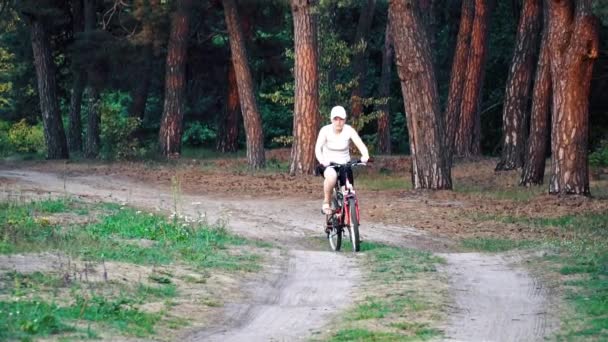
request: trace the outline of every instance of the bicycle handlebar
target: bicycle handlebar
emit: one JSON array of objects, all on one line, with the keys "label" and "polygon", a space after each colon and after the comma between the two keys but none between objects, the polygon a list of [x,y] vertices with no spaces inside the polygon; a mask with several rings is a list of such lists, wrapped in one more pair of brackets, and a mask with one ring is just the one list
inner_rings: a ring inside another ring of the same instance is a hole
[{"label": "bicycle handlebar", "polygon": [[365,165],[368,163],[369,163],[373,162],[373,159],[370,158],[367,162],[367,163],[362,163],[360,159],[354,160],[348,162],[343,164],[331,162],[329,166],[327,167],[332,167],[351,166]]}]

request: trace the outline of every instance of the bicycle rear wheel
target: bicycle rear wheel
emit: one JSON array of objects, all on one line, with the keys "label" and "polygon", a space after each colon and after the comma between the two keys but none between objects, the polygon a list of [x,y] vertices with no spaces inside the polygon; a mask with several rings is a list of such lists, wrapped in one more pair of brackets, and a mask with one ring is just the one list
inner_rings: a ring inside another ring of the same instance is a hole
[{"label": "bicycle rear wheel", "polygon": [[350,217],[350,221],[349,234],[351,242],[353,252],[358,252],[360,249],[359,226],[359,218],[357,214],[356,199],[351,197],[348,201],[348,208],[349,212],[348,213]]},{"label": "bicycle rear wheel", "polygon": [[331,247],[333,251],[339,251],[341,247],[342,239],[342,230],[337,219],[335,215],[331,215],[331,216],[328,220],[327,224],[331,226],[328,233],[328,239]]}]

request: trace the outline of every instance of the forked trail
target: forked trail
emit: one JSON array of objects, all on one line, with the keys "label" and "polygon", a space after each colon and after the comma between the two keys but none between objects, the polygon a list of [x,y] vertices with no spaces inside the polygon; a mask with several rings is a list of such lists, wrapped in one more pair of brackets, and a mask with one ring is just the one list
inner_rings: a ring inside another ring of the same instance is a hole
[{"label": "forked trail", "polygon": [[[182,212],[192,215],[205,212],[210,220],[228,219],[228,229],[243,236],[277,243],[286,247],[286,259],[276,261],[272,272],[254,284],[246,284],[248,299],[244,302],[226,304],[224,312],[223,325],[212,329],[188,332],[181,340],[192,341],[281,341],[308,340],[332,318],[346,308],[352,301],[350,297],[361,281],[361,271],[358,266],[359,255],[321,251],[304,243],[322,234],[318,201],[227,198],[204,196],[181,196]],[[449,317],[443,328],[446,341],[541,341],[551,333],[554,325],[548,311],[548,290],[524,269],[516,266],[512,257],[471,253],[441,253],[448,262],[439,270],[448,274],[451,299]],[[175,205],[171,189],[158,187],[124,178],[93,175],[64,177],[58,174],[18,169],[0,171],[0,179],[10,180],[9,184],[2,186],[3,191],[46,192],[65,194],[106,201],[121,202],[143,208],[170,211]],[[446,243],[410,227],[389,226],[364,221],[361,229],[362,239],[413,248]]]}]

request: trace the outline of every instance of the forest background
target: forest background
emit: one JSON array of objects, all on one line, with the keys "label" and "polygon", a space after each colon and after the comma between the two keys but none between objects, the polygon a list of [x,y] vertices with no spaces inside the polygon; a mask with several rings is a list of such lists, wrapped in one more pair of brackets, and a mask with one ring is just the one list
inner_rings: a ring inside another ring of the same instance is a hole
[{"label": "forest background", "polygon": [[[264,149],[290,146],[294,141],[294,104],[297,100],[294,65],[296,57],[294,42],[300,28],[294,29],[294,12],[300,1],[202,1],[127,0],[2,1],[0,16],[0,153],[6,157],[17,152],[35,157],[68,158],[68,152],[49,151],[49,125],[43,125],[44,115],[55,101],[71,158],[134,159],[200,155],[201,151],[236,152],[248,146],[246,129],[255,125],[243,125],[236,74],[231,55],[231,31],[227,24],[227,5],[233,5],[248,64],[255,110],[259,112]],[[383,62],[387,54],[389,1],[304,1],[311,9],[318,62],[318,92],[317,119],[308,122],[315,134],[319,125],[328,122],[329,108],[343,104],[351,115],[350,121],[360,132],[374,154],[408,154],[412,150],[400,80],[392,62]],[[484,60],[479,65],[481,75],[476,109],[479,150],[460,154],[469,157],[479,155],[504,156],[504,135],[505,95],[517,45],[518,25],[532,2],[544,8],[546,19],[550,1],[456,1],[434,0],[418,2],[417,17],[424,26],[431,56],[440,109],[448,105],[451,78],[467,71],[453,64],[464,12],[468,6],[475,13],[483,5],[487,11]],[[605,95],[608,88],[608,5],[600,1],[567,2],[590,11],[598,18],[596,55],[592,58],[593,67],[588,104],[589,132],[587,150],[592,166],[608,166],[608,99]],[[35,58],[36,32],[41,33],[51,57],[48,69],[36,69],[40,63]],[[541,18],[536,31],[536,44],[532,44],[532,79],[540,49],[543,27]],[[522,125],[527,132],[532,99],[531,79],[523,95],[527,117]],[[172,110],[177,119],[172,130],[163,126],[163,120]],[[183,89],[177,92],[169,86],[173,77],[182,78]],[[181,48],[184,52],[176,64],[171,64],[171,50]],[[168,134],[179,143],[173,147],[164,146]],[[388,127],[380,127],[380,118],[388,118]],[[56,86],[48,87],[40,79],[52,80]],[[179,20],[186,24],[179,30]]]}]

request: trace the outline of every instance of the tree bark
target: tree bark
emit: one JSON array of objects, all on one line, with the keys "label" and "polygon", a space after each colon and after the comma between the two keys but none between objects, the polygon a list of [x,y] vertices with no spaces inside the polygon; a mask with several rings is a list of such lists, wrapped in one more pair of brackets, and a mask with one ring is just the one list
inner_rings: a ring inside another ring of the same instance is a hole
[{"label": "tree bark", "polygon": [[548,21],[547,0],[545,0],[544,10],[544,25],[541,43],[541,47],[537,65],[534,83],[529,135],[521,178],[520,185],[525,186],[537,185],[542,184],[544,180],[545,164],[549,133],[549,122],[551,94],[551,83],[548,36]]},{"label": "tree bark", "polygon": [[[105,76],[101,68],[101,63],[98,61],[93,61],[87,71],[88,109],[87,132],[84,152],[85,158],[93,159],[98,157],[101,146],[100,132],[101,134],[101,90],[103,86]],[[97,23],[96,12],[97,0],[84,0],[84,30],[89,33],[95,29]]]},{"label": "tree bark", "polygon": [[145,116],[145,111],[151,79],[152,71],[152,63],[154,56],[154,50],[153,45],[154,41],[154,37],[157,33],[154,28],[153,19],[153,13],[159,10],[160,4],[160,0],[137,0],[135,3],[136,9],[135,16],[142,24],[142,30],[137,38],[136,44],[141,45],[140,52],[138,75],[135,85],[131,92],[132,101],[129,112],[130,116],[143,120]]},{"label": "tree bark", "polygon": [[[100,80],[93,80],[93,84],[90,85],[88,89],[88,98],[89,102],[88,109],[87,134],[86,136],[85,155],[86,158],[91,159],[97,158],[99,154],[101,145],[100,133],[101,129],[101,98],[100,87],[97,82]],[[99,76],[94,73],[89,73],[89,78]]]},{"label": "tree bark", "polygon": [[471,35],[471,43],[468,61],[468,65],[465,77],[460,113],[460,122],[455,141],[455,150],[457,155],[467,157],[479,155],[481,153],[480,138],[480,106],[485,72],[484,72],[487,50],[488,21],[490,12],[489,0],[475,0],[475,15],[473,21]]},{"label": "tree bark", "polygon": [[542,0],[525,0],[521,12],[515,48],[508,77],[503,107],[502,144],[501,158],[496,167],[496,171],[505,170],[512,170],[522,167],[524,163],[524,158],[528,116],[527,117],[532,77],[534,70],[534,63],[536,52],[538,48],[539,33],[541,29],[542,11]]},{"label": "tree bark", "polygon": [[363,84],[366,73],[366,63],[369,49],[367,36],[368,37],[373,19],[376,0],[367,0],[366,4],[362,7],[353,46],[354,51],[353,62],[354,77],[356,78],[356,82],[351,94],[351,115],[353,122],[363,114],[363,99],[364,95],[363,88]]},{"label": "tree bark", "polygon": [[460,24],[458,34],[451,72],[449,90],[445,116],[446,126],[445,144],[448,149],[450,157],[453,155],[456,133],[459,129],[460,124],[461,108],[463,92],[469,59],[473,21],[475,15],[474,0],[463,0],[462,4]]},{"label": "tree bark", "polygon": [[[83,131],[82,129],[81,108],[83,91],[86,85],[86,72],[78,66],[72,66],[73,83],[71,93],[69,115],[67,140],[68,142],[68,147],[70,152],[81,152],[83,145],[82,135]],[[83,5],[82,0],[74,0],[72,3],[73,28],[74,34],[76,34],[84,31],[84,22]]]},{"label": "tree bark", "polygon": [[567,194],[590,195],[587,150],[588,143],[589,95],[593,64],[598,57],[599,35],[599,21],[591,12],[591,0],[577,0],[575,13],[572,0],[549,0],[550,21],[549,40],[551,55],[551,74],[553,94],[552,109],[552,162],[549,192],[553,194]]},{"label": "tree bark", "polygon": [[64,159],[69,157],[65,132],[62,122],[57,99],[57,89],[54,63],[52,57],[50,42],[43,23],[41,19],[33,16],[28,16],[28,20],[31,32],[30,36],[33,51],[39,97],[45,140],[47,147],[47,159]]},{"label": "tree bark", "polygon": [[295,85],[295,95],[293,133],[294,139],[291,154],[290,174],[313,174],[316,163],[314,149],[320,122],[319,109],[318,49],[317,36],[317,20],[311,4],[306,0],[292,0],[291,5],[294,23],[294,41],[295,63],[294,67]]},{"label": "tree bark", "polygon": [[378,130],[377,134],[378,138],[378,152],[381,154],[391,154],[390,120],[389,106],[390,96],[390,84],[392,71],[393,55],[392,39],[390,33],[390,24],[387,22],[383,52],[381,77],[379,87],[379,96],[384,102],[378,106],[379,115],[378,120]]},{"label": "tree bark", "polygon": [[264,167],[265,161],[264,143],[261,119],[254,94],[254,88],[250,70],[242,31],[240,25],[236,4],[234,0],[223,0],[225,18],[229,33],[232,61],[235,71],[241,107],[243,115],[247,145],[247,156],[248,164],[250,169],[258,169]]},{"label": "tree bark", "polygon": [[221,116],[219,120],[218,137],[216,149],[220,152],[236,152],[238,147],[238,141],[239,123],[238,118],[241,113],[239,99],[237,82],[234,67],[230,61],[227,76],[227,98],[223,116]]},{"label": "tree bark", "polygon": [[159,137],[159,144],[161,154],[167,157],[174,157],[179,156],[181,149],[182,128],[185,103],[186,75],[187,56],[190,16],[190,12],[193,0],[178,0],[176,10],[172,17],[171,25],[171,29],[166,60],[165,93],[164,107],[161,122]]},{"label": "tree bark", "polygon": [[412,166],[412,180],[414,189],[451,189],[452,185],[449,163],[449,157],[446,152],[443,138],[444,126],[439,108],[437,88],[429,44],[424,27],[421,22],[415,0],[391,0],[389,4],[389,18],[395,51],[397,69],[401,85],[405,106],[410,143]]},{"label": "tree bark", "polygon": [[86,72],[82,70],[74,70],[73,73],[74,79],[71,93],[69,117],[68,128],[68,144],[70,152],[81,152],[83,146],[82,133],[83,135],[81,113],[82,97],[86,84]]}]

